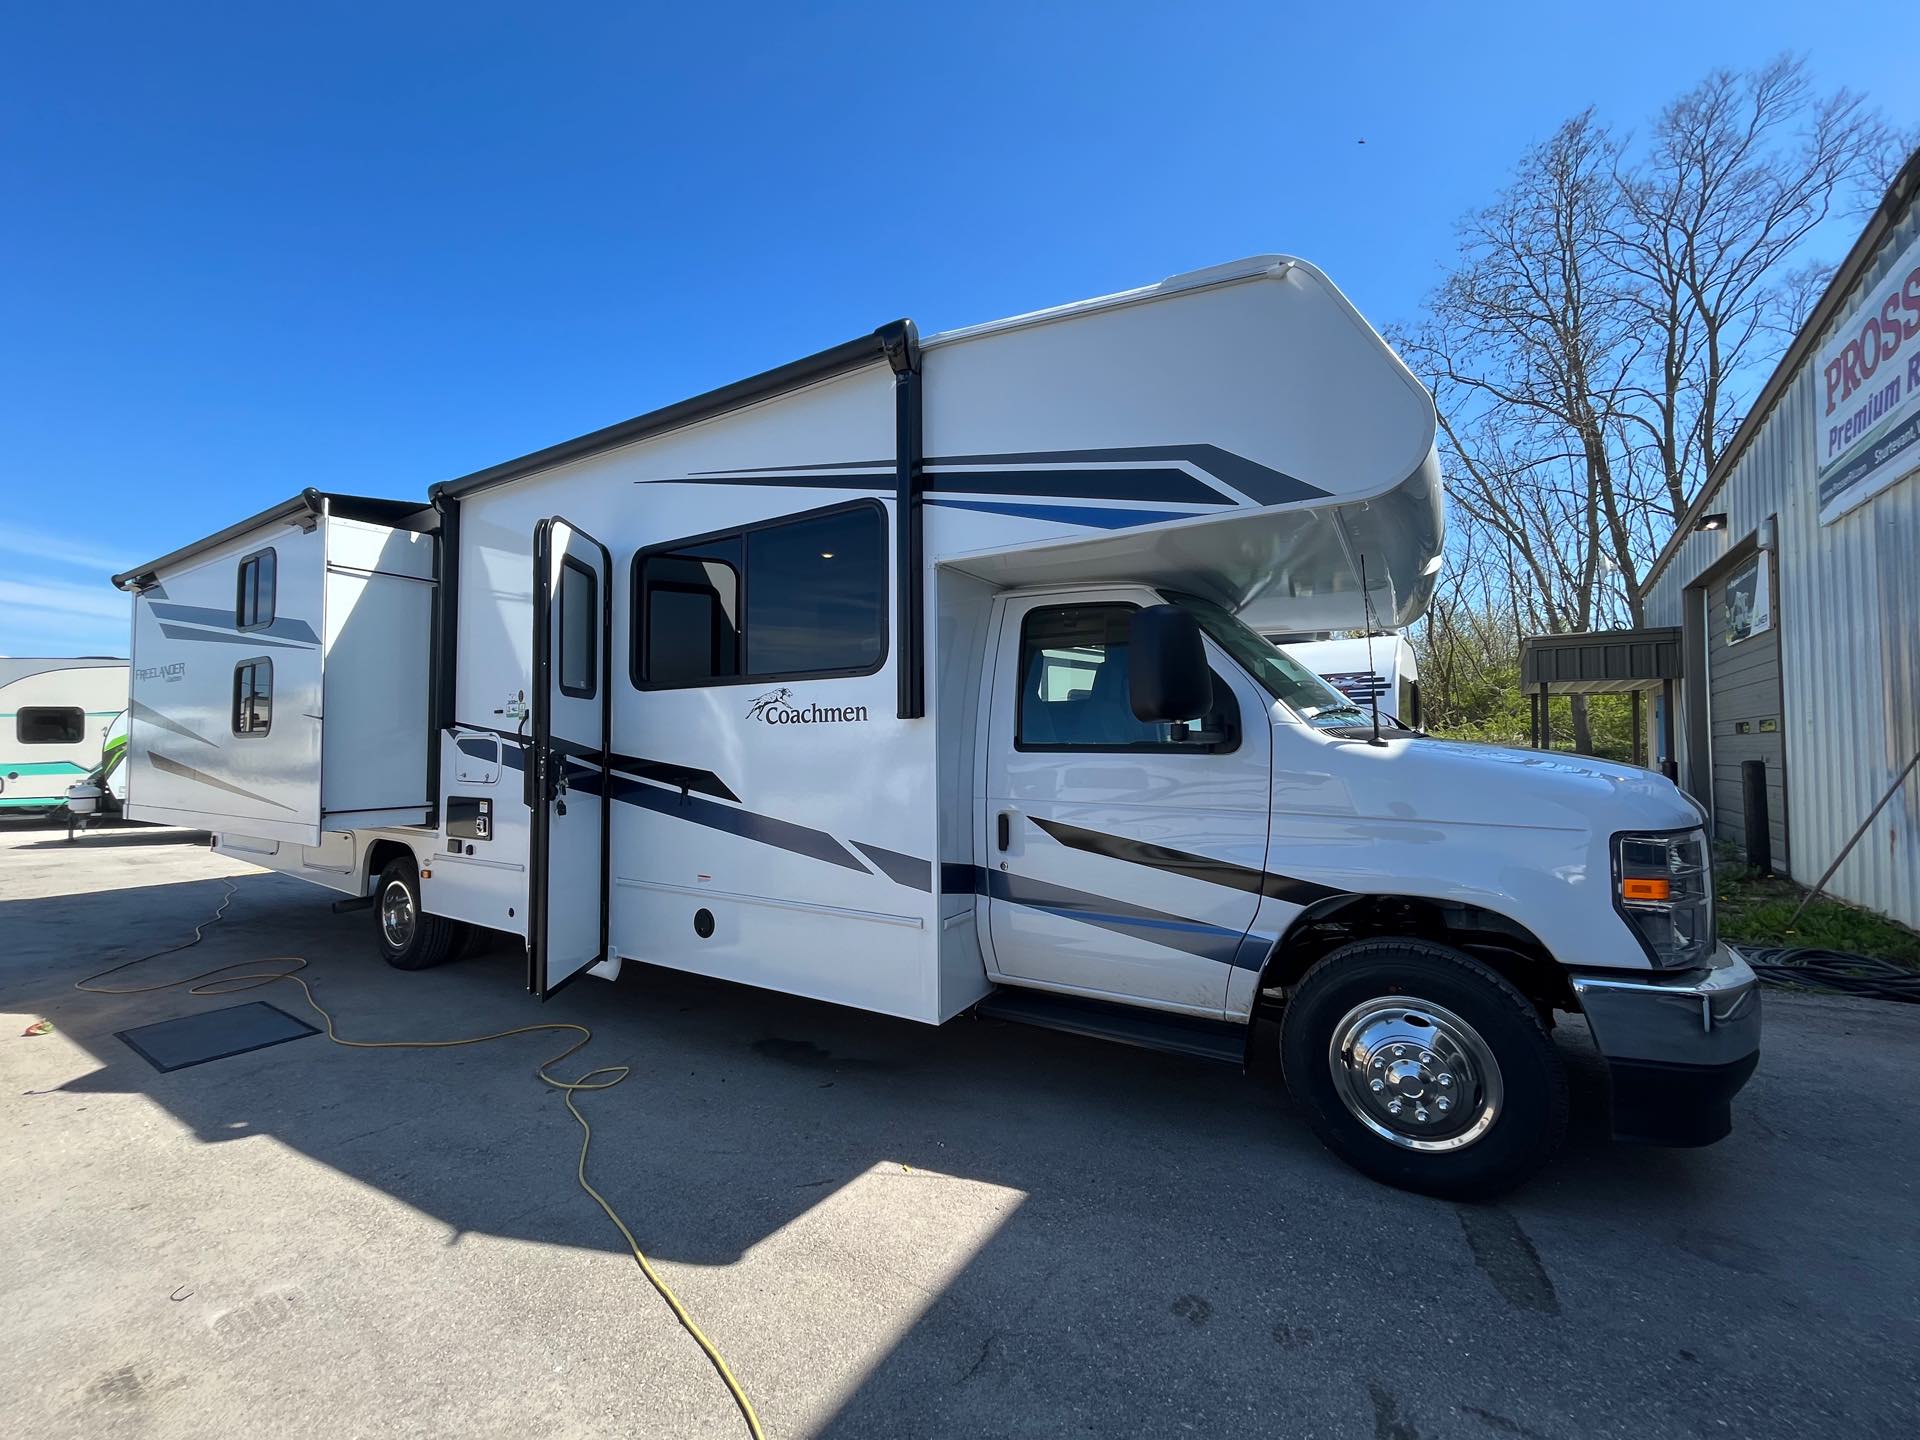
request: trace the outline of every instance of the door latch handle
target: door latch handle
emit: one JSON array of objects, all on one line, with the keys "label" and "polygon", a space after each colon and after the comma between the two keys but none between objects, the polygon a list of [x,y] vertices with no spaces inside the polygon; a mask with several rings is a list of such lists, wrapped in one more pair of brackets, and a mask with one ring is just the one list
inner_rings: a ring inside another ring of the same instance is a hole
[{"label": "door latch handle", "polygon": [[1010,848],[1012,812],[1002,810],[997,816],[997,827],[996,834],[998,850],[1005,852]]}]

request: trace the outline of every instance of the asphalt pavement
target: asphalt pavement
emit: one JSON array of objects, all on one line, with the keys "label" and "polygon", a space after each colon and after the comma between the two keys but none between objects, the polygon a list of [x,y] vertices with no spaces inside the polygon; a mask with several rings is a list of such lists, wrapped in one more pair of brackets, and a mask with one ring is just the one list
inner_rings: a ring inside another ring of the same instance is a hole
[{"label": "asphalt pavement", "polygon": [[114,1034],[131,1026],[259,999],[312,1019],[291,984],[232,998],[82,995],[71,984],[106,963],[187,938],[234,884],[232,909],[197,948],[143,968],[146,981],[293,953],[349,1039],[445,1038],[558,1019],[592,1027],[593,1045],[562,1069],[631,1064],[624,1086],[580,1102],[595,1127],[590,1172],[734,1367],[773,1437],[1108,1436],[1438,1437],[1893,1436],[1920,1433],[1919,1007],[1770,994],[1762,1065],[1735,1105],[1735,1134],[1701,1152],[1618,1147],[1604,1136],[1604,1076],[1576,1018],[1559,1031],[1575,1079],[1572,1134],[1554,1166],[1501,1204],[1461,1207],[1394,1192],[1350,1172],[1318,1146],[1272,1076],[970,1018],[936,1029],[636,966],[613,985],[584,978],[543,1007],[525,994],[523,958],[507,943],[419,975],[381,964],[367,913],[331,914],[326,892],[219,857],[178,832],[102,829],[67,846],[63,830],[12,824],[0,838],[0,1426],[19,1436],[734,1436],[746,1433],[724,1389],[574,1179],[580,1130],[532,1069],[567,1041],[548,1033],[442,1051],[343,1050],[320,1035],[161,1074]]}]

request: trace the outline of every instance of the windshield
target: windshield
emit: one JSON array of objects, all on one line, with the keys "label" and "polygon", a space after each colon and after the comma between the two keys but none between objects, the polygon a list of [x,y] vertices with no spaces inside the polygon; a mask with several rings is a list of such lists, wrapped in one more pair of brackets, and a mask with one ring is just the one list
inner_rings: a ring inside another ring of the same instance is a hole
[{"label": "windshield", "polygon": [[1340,728],[1367,722],[1367,713],[1307,668],[1262,637],[1220,605],[1200,598],[1168,591],[1165,598],[1194,615],[1204,632],[1252,676],[1265,690],[1310,723],[1322,728]]}]

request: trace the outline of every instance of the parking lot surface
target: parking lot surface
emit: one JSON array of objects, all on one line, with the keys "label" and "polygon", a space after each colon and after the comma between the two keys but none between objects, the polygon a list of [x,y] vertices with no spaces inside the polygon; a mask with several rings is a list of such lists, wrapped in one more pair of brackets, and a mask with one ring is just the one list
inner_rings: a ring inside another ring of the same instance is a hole
[{"label": "parking lot surface", "polygon": [[573,1178],[580,1131],[532,1070],[565,1042],[545,1034],[444,1051],[348,1051],[315,1036],[160,1074],[114,1032],[257,998],[312,1020],[291,984],[221,1000],[170,991],[113,998],[77,993],[73,981],[116,960],[188,938],[234,883],[233,906],[200,946],[107,983],[148,983],[230,962],[293,953],[350,1039],[448,1038],[557,1018],[591,1026],[594,1044],[565,1068],[631,1064],[626,1085],[580,1101],[594,1128],[591,1174],[727,1357],[773,1436],[1633,1437],[1913,1435],[1920,1427],[1920,1177],[1913,1078],[1920,1065],[1920,1007],[1769,994],[1765,1051],[1725,1143],[1694,1153],[1613,1146],[1604,1135],[1604,1077],[1576,1019],[1560,1030],[1575,1080],[1573,1133],[1554,1167],[1499,1205],[1455,1206],[1379,1188],[1323,1153],[1272,1078],[1057,1034],[963,1018],[939,1030],[635,966],[615,985],[584,979],[543,1007],[529,998],[514,943],[417,975],[380,963],[368,913],[332,914],[325,891],[212,855],[190,836],[126,828],[84,835],[15,824],[0,834],[0,1316],[0,1430],[23,1436],[734,1436],[745,1432],[720,1383]]}]

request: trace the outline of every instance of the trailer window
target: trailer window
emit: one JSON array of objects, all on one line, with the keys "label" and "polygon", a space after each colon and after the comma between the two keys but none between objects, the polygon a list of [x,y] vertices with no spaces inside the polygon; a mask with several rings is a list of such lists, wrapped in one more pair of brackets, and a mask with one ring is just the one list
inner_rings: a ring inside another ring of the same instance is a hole
[{"label": "trailer window", "polygon": [[1015,745],[1021,751],[1108,751],[1179,750],[1230,751],[1237,746],[1238,712],[1230,687],[1214,673],[1214,708],[1207,717],[1193,717],[1188,739],[1176,740],[1169,724],[1139,720],[1131,709],[1128,633],[1134,605],[1107,604],[1041,608],[1029,612],[1022,625],[1020,666],[1022,677]]},{"label": "trailer window", "polygon": [[264,628],[271,625],[275,616],[276,588],[276,552],[271,548],[244,557],[240,563],[237,580],[236,605],[236,626],[240,629]]},{"label": "trailer window", "polygon": [[23,707],[16,713],[16,738],[18,743],[32,745],[69,745],[81,742],[84,736],[84,713],[79,707]]},{"label": "trailer window", "polygon": [[597,576],[582,562],[568,555],[562,561],[558,623],[559,632],[558,683],[562,694],[576,698],[592,698],[597,692],[597,663],[599,643],[599,604]]},{"label": "trailer window", "polygon": [[645,689],[868,674],[880,669],[886,652],[886,545],[883,507],[864,501],[642,552],[635,560],[632,676]]},{"label": "trailer window", "polygon": [[270,729],[272,703],[273,667],[271,659],[265,657],[240,662],[235,669],[233,688],[232,734],[239,736],[265,735]]}]

